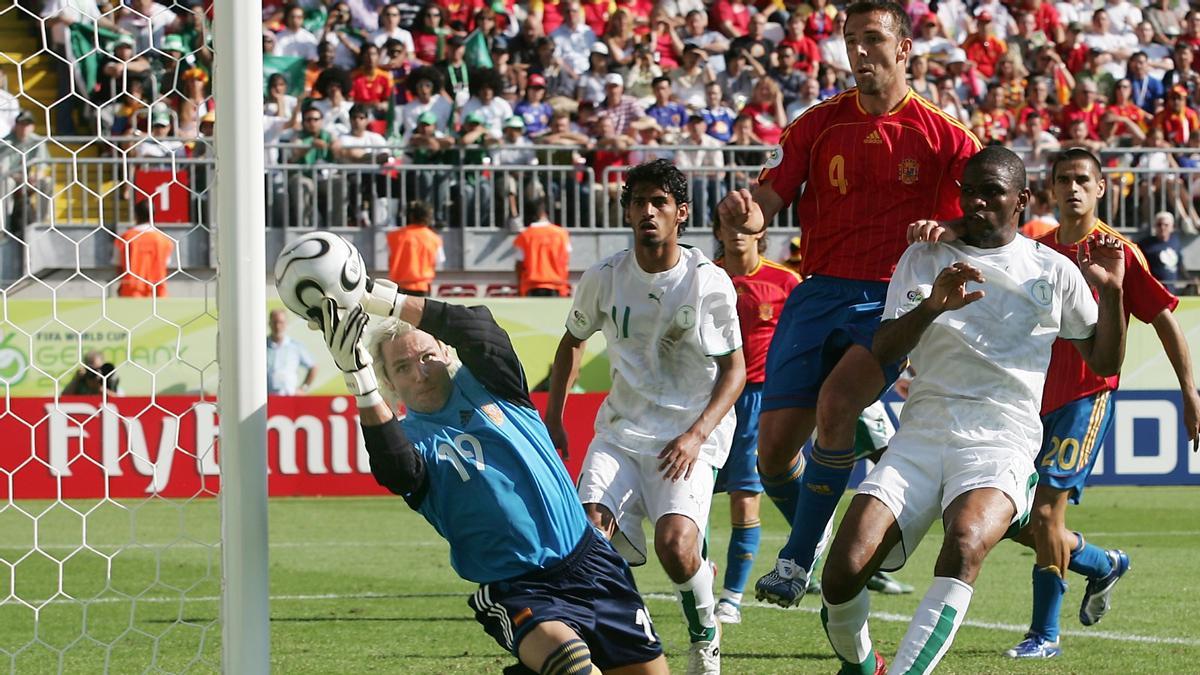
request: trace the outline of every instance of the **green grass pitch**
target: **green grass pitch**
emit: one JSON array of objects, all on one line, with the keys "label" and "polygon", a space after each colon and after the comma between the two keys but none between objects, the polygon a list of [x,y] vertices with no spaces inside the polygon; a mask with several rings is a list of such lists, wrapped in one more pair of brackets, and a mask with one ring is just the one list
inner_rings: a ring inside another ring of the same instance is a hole
[{"label": "green grass pitch", "polygon": [[[215,500],[181,502],[152,499],[136,503],[70,503],[83,517],[50,502],[17,502],[0,508],[0,668],[22,673],[71,672],[213,672],[220,666],[218,507]],[[271,656],[274,673],[494,673],[511,662],[474,621],[465,603],[473,587],[453,575],[444,542],[397,498],[273,499],[270,504]],[[1132,557],[1132,570],[1116,591],[1113,611],[1099,625],[1084,629],[1075,618],[1084,583],[1073,577],[1063,610],[1063,656],[1050,662],[1016,663],[1000,654],[1018,640],[1029,616],[1031,553],[1005,541],[986,562],[966,622],[939,671],[949,673],[1183,673],[1200,671],[1200,584],[1194,571],[1200,550],[1200,492],[1194,488],[1092,488],[1068,518],[1100,546],[1122,546]],[[831,673],[837,669],[816,614],[820,600],[810,595],[798,609],[786,610],[751,603],[743,609],[743,624],[727,628],[723,643],[725,673]],[[917,587],[917,594],[899,597],[872,596],[872,636],[882,653],[891,656],[928,582],[940,537],[932,533],[900,576]],[[665,575],[654,562],[635,571],[675,673],[684,670],[687,646],[682,616]],[[764,509],[765,539],[750,583],[769,568],[785,534],[779,513]],[[714,557],[723,568],[728,534],[728,500],[718,495],[712,512]],[[63,591],[88,603],[52,602],[33,608],[59,591]]]}]

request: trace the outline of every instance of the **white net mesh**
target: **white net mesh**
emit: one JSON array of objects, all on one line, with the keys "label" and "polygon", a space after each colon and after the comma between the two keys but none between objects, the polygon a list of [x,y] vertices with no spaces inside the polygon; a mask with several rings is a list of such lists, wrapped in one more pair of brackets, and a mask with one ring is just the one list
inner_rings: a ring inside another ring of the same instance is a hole
[{"label": "white net mesh", "polygon": [[16,672],[194,672],[220,669],[220,529],[215,455],[216,335],[214,245],[211,228],[211,62],[208,19],[197,3],[47,1],[7,1],[0,9],[0,227],[0,289],[0,381],[5,391],[0,426],[0,664]]}]

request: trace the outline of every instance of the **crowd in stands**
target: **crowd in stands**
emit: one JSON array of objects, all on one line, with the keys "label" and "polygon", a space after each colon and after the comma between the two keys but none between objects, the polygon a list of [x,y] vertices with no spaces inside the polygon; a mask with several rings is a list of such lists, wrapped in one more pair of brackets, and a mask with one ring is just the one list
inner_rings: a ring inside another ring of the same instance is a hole
[{"label": "crowd in stands", "polygon": [[[790,120],[854,84],[841,33],[844,3],[827,0],[427,0],[265,0],[262,21],[265,135],[276,164],[547,165],[590,168],[598,181],[607,169],[665,156],[691,171],[699,212],[708,212],[725,189],[751,183],[765,147],[776,144]],[[1138,198],[1138,212],[1120,223],[1150,232],[1155,212],[1169,210],[1184,233],[1200,227],[1200,181],[1186,180],[1171,169],[1200,166],[1200,13],[1181,0],[934,0],[901,0],[912,22],[911,87],[987,142],[1008,145],[1037,169],[1059,148],[1083,146],[1102,153],[1107,165],[1131,169],[1114,175],[1109,200]],[[70,49],[72,28],[90,19],[111,39],[91,57],[99,59],[89,95],[100,133],[156,140],[133,143],[135,157],[195,154],[211,128],[219,102],[212,100],[211,0],[128,0],[44,0],[41,9],[58,49]],[[566,199],[556,188],[509,176],[483,196],[477,181],[409,174],[405,195],[432,201],[438,225],[449,218],[441,205],[464,195],[484,199],[499,219],[533,220],[533,214],[516,212],[516,197]],[[333,171],[315,170],[289,179],[296,214],[335,200],[346,224],[385,224],[369,210],[372,195],[395,188],[380,176],[332,189]],[[61,128],[92,121],[80,110],[57,119]],[[591,206],[611,197],[602,184],[591,188]]]}]

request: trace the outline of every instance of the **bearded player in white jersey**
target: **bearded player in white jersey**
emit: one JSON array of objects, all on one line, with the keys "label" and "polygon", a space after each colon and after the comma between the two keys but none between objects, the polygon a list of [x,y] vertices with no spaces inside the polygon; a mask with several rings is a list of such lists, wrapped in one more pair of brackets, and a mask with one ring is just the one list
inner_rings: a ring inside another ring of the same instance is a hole
[{"label": "bearded player in white jersey", "polygon": [[633,229],[634,246],[592,266],[581,279],[553,365],[546,423],[556,447],[565,452],[567,440],[561,421],[566,394],[577,374],[586,340],[598,330],[605,335],[613,385],[597,415],[594,438],[582,467],[578,488],[587,515],[632,565],[644,563],[647,557],[642,525],[644,518],[654,523],[654,552],[678,591],[691,642],[687,673],[720,673],[719,631],[714,615],[713,571],[701,550],[717,471],[726,462],[735,426],[733,407],[745,384],[746,376],[734,286],[728,275],[697,249],[677,243],[689,214],[687,179],[672,163],[659,159],[630,169],[620,198],[627,224]]},{"label": "bearded player in white jersey", "polygon": [[[843,663],[842,672],[885,673],[884,660],[872,647],[867,626],[869,602],[864,583],[876,569],[898,569],[912,553],[934,520],[942,518],[945,537],[934,568],[934,580],[908,627],[889,673],[930,673],[949,648],[970,604],[974,583],[986,555],[1004,536],[1014,534],[1027,518],[1037,477],[1034,461],[1041,444],[1040,400],[1055,338],[1070,339],[1093,371],[1103,374],[1117,373],[1124,353],[1125,321],[1122,305],[1123,251],[1116,240],[1101,234],[1081,248],[1079,269],[1060,253],[1016,234],[1029,194],[1023,162],[1005,147],[989,146],[968,160],[961,185],[962,220],[950,228],[926,221],[910,226],[910,239],[920,240],[904,253],[890,282],[881,326],[871,348],[879,362],[890,363],[909,355],[916,371],[896,434],[878,465],[861,484],[834,539],[823,577],[823,619],[831,645]],[[1089,282],[1099,290],[1099,308],[1088,287]]]}]

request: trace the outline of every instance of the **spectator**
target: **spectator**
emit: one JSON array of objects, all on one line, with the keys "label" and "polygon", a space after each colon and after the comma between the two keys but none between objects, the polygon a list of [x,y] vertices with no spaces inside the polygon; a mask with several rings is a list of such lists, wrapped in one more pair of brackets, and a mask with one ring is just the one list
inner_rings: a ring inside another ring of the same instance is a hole
[{"label": "spectator", "polygon": [[1002,106],[1015,114],[1024,104],[1025,99],[1028,73],[1024,66],[1020,56],[1014,52],[1009,52],[997,63],[996,81],[1002,91]]},{"label": "spectator", "polygon": [[648,105],[653,99],[652,84],[653,80],[663,75],[664,71],[653,59],[653,53],[644,45],[638,45],[634,51],[634,62],[625,78],[628,85],[628,93],[640,102],[645,102],[644,105]]},{"label": "spectator", "polygon": [[[455,207],[457,217],[453,219],[440,214],[439,220],[461,226],[477,226],[485,219],[490,225],[492,218],[492,183],[476,168],[453,173],[451,180],[440,182],[438,206],[440,210],[450,206]],[[490,149],[499,142],[499,137],[494,137],[489,133],[484,115],[478,110],[465,115],[456,143],[457,147],[453,156],[455,163],[477,167],[490,162]]]},{"label": "spectator", "polygon": [[416,16],[411,32],[414,44],[413,56],[423,64],[431,65],[437,61],[442,41],[448,37],[450,32],[444,23],[443,9],[437,3],[429,2],[423,6]]},{"label": "spectator", "polygon": [[1139,241],[1138,245],[1144,256],[1152,276],[1174,292],[1182,294],[1193,281],[1184,265],[1182,247],[1175,229],[1175,217],[1170,212],[1161,211],[1154,215],[1153,234]]},{"label": "spectator", "polygon": [[1090,48],[1088,52],[1085,68],[1076,74],[1076,82],[1090,81],[1096,83],[1099,100],[1106,101],[1111,97],[1116,78],[1108,67],[1111,63],[1111,55],[1097,48]]},{"label": "spectator", "polygon": [[433,127],[439,132],[445,132],[449,129],[454,107],[450,100],[441,93],[441,73],[436,69],[425,65],[413,71],[408,78],[409,90],[412,100],[404,105],[396,119],[397,128],[391,134],[407,138],[417,126],[418,118],[429,112],[433,115]]},{"label": "spectator", "polygon": [[[151,131],[149,136],[140,138],[132,147],[132,153],[135,157],[144,158],[160,158],[166,160],[177,157],[182,157],[185,152],[184,144],[173,136],[172,114],[168,109],[159,108],[154,110],[150,116],[150,125]],[[140,163],[140,167],[145,167],[147,163]]]},{"label": "spectator", "polygon": [[322,112],[324,128],[336,136],[349,132],[350,128],[349,113],[355,102],[346,97],[352,89],[351,79],[348,72],[338,67],[331,67],[322,73],[315,84],[315,89],[321,97],[311,101],[310,106]]},{"label": "spectator", "polygon": [[655,60],[664,70],[669,70],[677,67],[685,46],[679,35],[672,28],[665,11],[660,8],[656,8],[650,17],[651,32],[646,37],[644,42],[648,45]]},{"label": "spectator", "polygon": [[994,74],[997,62],[1007,51],[1007,46],[1003,39],[993,34],[993,17],[991,12],[987,10],[977,10],[976,16],[978,28],[963,42],[962,47],[967,59],[974,63],[984,78],[991,78]]},{"label": "spectator", "polygon": [[592,31],[592,32],[601,37],[605,30],[610,14],[610,8],[616,3],[612,3],[608,0],[583,0],[582,4],[584,11],[585,22]]},{"label": "spectator", "polygon": [[1048,82],[1055,105],[1065,105],[1069,100],[1076,83],[1073,75],[1064,63],[1057,51],[1052,46],[1048,45],[1037,50],[1035,58],[1035,67],[1032,72],[1033,75],[1046,78]]},{"label": "spectator", "polygon": [[470,97],[470,72],[465,62],[465,38],[460,35],[452,35],[446,39],[446,57],[435,65],[441,75],[444,88],[444,93],[455,105],[455,109],[460,109],[466,104]]},{"label": "spectator", "polygon": [[986,81],[974,64],[968,60],[966,53],[963,49],[956,49],[948,58],[945,73],[952,78],[957,96],[964,106],[971,108],[982,99],[986,92]]},{"label": "spectator", "polygon": [[61,392],[61,396],[95,396],[100,395],[106,390],[112,394],[119,394],[118,378],[115,372],[115,367],[110,363],[105,362],[103,354],[97,350],[90,350],[84,356],[81,366]]},{"label": "spectator", "polygon": [[605,79],[609,72],[609,48],[602,42],[596,42],[591,49],[589,69],[579,78],[576,88],[575,101],[588,101],[594,104],[598,104],[603,101],[605,93]]},{"label": "spectator", "polygon": [[[371,116],[369,110],[361,104],[355,104],[350,111],[351,128],[349,132],[340,136],[336,157],[341,163],[356,164],[383,164],[390,159],[386,140],[379,134],[370,130]],[[374,171],[360,171],[343,172],[348,188],[348,215],[351,222],[360,227],[367,227],[373,223],[376,198]]]},{"label": "spectator", "polygon": [[1165,92],[1181,86],[1186,90],[1188,105],[1194,105],[1198,99],[1197,94],[1200,90],[1200,75],[1194,69],[1195,52],[1193,47],[1181,41],[1175,45],[1172,56],[1173,68],[1164,75],[1162,82]]},{"label": "spectator", "polygon": [[608,171],[608,169],[629,166],[631,139],[617,131],[614,118],[609,115],[601,115],[593,125],[592,136],[595,140],[591,148],[588,164],[594,172],[598,184],[592,193],[599,196],[595,205],[601,209],[596,220],[598,227],[620,227],[622,223],[621,210],[618,203],[622,180],[620,172]]},{"label": "spectator", "polygon": [[1004,90],[1000,84],[992,83],[988,88],[983,102],[971,117],[971,127],[973,132],[983,144],[1004,144],[1009,138],[1014,123],[1008,110],[1004,106]]},{"label": "spectator", "polygon": [[[836,22],[836,17],[839,12],[836,7],[829,3],[829,0],[810,0],[812,11],[805,20],[805,34],[819,44],[824,40],[840,32]],[[795,15],[802,12],[794,12]]]},{"label": "spectator", "polygon": [[[539,163],[536,152],[528,147],[532,145],[525,133],[526,128],[522,117],[514,115],[505,120],[503,127],[503,143],[494,153],[494,161],[498,166],[531,167]],[[544,195],[544,191],[536,173],[518,173],[506,171],[501,174],[503,178],[501,199],[506,209],[509,226],[519,229],[523,221],[521,217],[522,204],[528,203],[530,199]]]},{"label": "spectator", "polygon": [[274,54],[278,56],[286,56],[303,58],[308,61],[313,61],[317,59],[317,46],[319,41],[316,36],[304,27],[305,11],[299,3],[291,3],[286,6],[284,12],[284,29],[279,32],[276,37]]},{"label": "spectator", "polygon": [[196,64],[196,60],[192,55],[187,55],[183,41],[179,35],[172,34],[164,37],[159,49],[159,57],[156,62],[152,62],[152,69],[159,84],[159,92],[169,95],[175,94],[179,88],[182,73]]},{"label": "spectator", "polygon": [[1200,118],[1194,110],[1187,106],[1187,90],[1178,86],[1171,89],[1167,96],[1167,102],[1165,108],[1153,117],[1152,126],[1162,131],[1163,135],[1170,144],[1177,146],[1185,146],[1200,124]]},{"label": "spectator", "polygon": [[542,198],[530,200],[529,209],[536,215],[528,227],[518,234],[512,243],[516,257],[515,268],[520,295],[536,297],[559,297],[569,295],[569,263],[571,251],[570,238],[567,230],[549,220],[546,200]]},{"label": "spectator", "polygon": [[1106,0],[1104,9],[1108,15],[1112,25],[1112,32],[1119,34],[1133,34],[1138,24],[1142,23],[1143,17],[1142,10],[1126,0]]},{"label": "spectator", "polygon": [[411,54],[415,52],[415,45],[412,34],[402,26],[402,14],[400,4],[393,2],[385,5],[380,9],[378,17],[378,29],[370,34],[369,41],[377,47],[384,48],[389,40],[396,40],[403,44],[407,52]]},{"label": "spectator", "polygon": [[546,91],[545,80],[543,76],[535,73],[529,76],[527,82],[525,99],[518,103],[514,109],[514,114],[520,117],[524,123],[524,132],[531,137],[536,137],[546,132],[553,112],[552,107],[544,101]]},{"label": "spectator", "polygon": [[281,73],[274,73],[268,77],[268,84],[264,102],[264,115],[268,117],[275,117],[287,119],[291,119],[296,111],[298,100],[295,96],[288,94],[289,84],[286,76]]},{"label": "spectator", "polygon": [[798,13],[792,15],[787,22],[787,32],[784,38],[777,47],[788,45],[794,50],[796,57],[794,68],[809,78],[815,78],[817,69],[820,64],[820,50],[817,42],[804,33],[804,20]]},{"label": "spectator", "polygon": [[[910,80],[910,86],[914,92],[935,105],[939,105],[938,92],[934,81],[929,72],[929,57],[924,55],[911,56],[909,60]],[[818,82],[818,92],[821,90]]]},{"label": "spectator", "polygon": [[1069,72],[1075,73],[1081,70],[1085,64],[1089,47],[1084,42],[1084,30],[1081,23],[1073,22],[1067,25],[1064,40],[1056,45],[1056,50]]},{"label": "spectator", "polygon": [[766,71],[759,61],[750,57],[748,53],[743,50],[732,50],[727,58],[726,70],[718,74],[717,81],[725,95],[735,108],[740,109],[750,98],[753,92],[755,82],[766,75]]},{"label": "spectator", "polygon": [[96,85],[91,97],[92,101],[103,106],[114,100],[125,88],[127,81],[137,79],[142,81],[143,86],[150,86],[152,75],[152,66],[145,54],[134,54],[134,38],[123,34],[108,43],[107,50],[112,56],[101,61],[100,70]]},{"label": "spectator", "polygon": [[702,114],[694,113],[687,118],[687,125],[684,137],[680,140],[680,144],[690,146],[698,146],[697,149],[676,151],[676,165],[685,170],[690,182],[690,201],[692,205],[692,217],[696,226],[705,229],[709,225],[704,221],[714,213],[719,199],[724,194],[719,194],[725,164],[721,143],[707,134],[707,124]]},{"label": "spectator", "polygon": [[318,98],[322,95],[316,89],[316,83],[321,74],[334,67],[334,56],[337,51],[334,44],[327,42],[321,42],[317,47],[317,60],[308,64],[305,71],[305,85],[304,96]]},{"label": "spectator", "polygon": [[761,78],[755,85],[751,99],[742,109],[742,114],[750,116],[753,121],[755,135],[767,145],[777,145],[780,141],[783,130],[787,123],[786,113],[783,104],[783,95],[777,82],[770,78]]},{"label": "spectator", "polygon": [[1059,151],[1060,144],[1056,136],[1045,129],[1043,122],[1043,113],[1032,109],[1027,116],[1025,123],[1017,125],[1014,135],[1008,144],[1009,148],[1020,157],[1028,167],[1043,167],[1050,154]]},{"label": "spectator", "polygon": [[[801,86],[805,82],[810,79],[801,72],[795,68],[796,56],[794,49],[789,45],[779,45],[775,52],[777,66],[769,72],[769,76],[776,81],[782,91],[785,110],[791,108],[799,98]],[[791,119],[790,115],[785,119]]]},{"label": "spectator", "polygon": [[[1038,131],[1049,131],[1053,128],[1058,129],[1054,124],[1057,114],[1049,105],[1050,98],[1049,81],[1043,77],[1036,77],[1027,82],[1025,104],[1017,114],[1017,126],[1033,129],[1036,124]],[[1031,121],[1031,117],[1036,116],[1036,120]]]},{"label": "spectator", "polygon": [[1156,113],[1165,93],[1163,83],[1158,79],[1151,76],[1148,71],[1148,55],[1144,52],[1136,52],[1129,59],[1126,78],[1131,84],[1133,102],[1148,114],[1152,115]]},{"label": "spectator", "polygon": [[673,83],[674,94],[682,103],[692,108],[698,108],[704,105],[704,87],[709,82],[715,81],[716,75],[707,63],[707,53],[699,47],[694,45],[688,45],[685,49],[680,67],[667,73]]},{"label": "spectator", "polygon": [[366,43],[359,52],[358,68],[351,73],[350,99],[355,103],[361,105],[372,114],[372,120],[378,120],[382,126],[388,114],[393,83],[390,71],[380,67],[380,48],[372,43]]},{"label": "spectator", "polygon": [[940,33],[938,21],[936,14],[929,13],[916,24],[916,34],[913,38],[912,55],[917,56],[926,56],[940,64],[944,64],[949,55],[957,48],[955,44]]},{"label": "spectator", "polygon": [[708,135],[723,143],[728,142],[732,136],[733,128],[737,113],[725,105],[723,99],[723,92],[718,82],[712,82],[707,85],[705,90],[706,98],[706,106],[700,111],[705,119]]},{"label": "spectator", "polygon": [[1170,47],[1159,42],[1152,26],[1148,21],[1140,22],[1135,30],[1138,41],[1136,49],[1147,56],[1147,73],[1156,78],[1160,78],[1172,67]]},{"label": "spectator", "polygon": [[785,267],[790,269],[797,274],[801,274],[803,258],[802,257],[802,239],[799,235],[789,239],[787,255],[781,262]]},{"label": "spectator", "polygon": [[17,116],[11,131],[0,144],[0,178],[3,189],[3,196],[0,200],[0,218],[4,219],[3,230],[23,242],[26,226],[44,216],[48,197],[54,190],[47,164],[50,154],[45,138],[33,132],[34,122],[33,116],[27,111],[21,111]]},{"label": "spectator", "polygon": [[789,120],[793,120],[801,114],[816,104],[821,102],[819,84],[816,78],[807,78],[800,87],[800,94],[790,106],[785,111]]},{"label": "spectator", "polygon": [[122,32],[132,35],[135,39],[137,52],[142,53],[150,49],[156,49],[161,46],[164,38],[170,30],[178,21],[177,15],[167,6],[151,0],[130,0],[118,10],[119,17],[117,24]]},{"label": "spectator", "polygon": [[1180,15],[1171,6],[1175,4],[1174,0],[1148,0],[1144,17],[1151,25],[1158,41],[1163,44],[1170,45],[1176,37],[1182,34],[1183,28]]},{"label": "spectator", "polygon": [[1114,28],[1108,12],[1103,9],[1097,9],[1092,16],[1090,30],[1083,35],[1084,43],[1089,49],[1096,50],[1109,54],[1111,58],[1118,60],[1122,63],[1126,62],[1131,54],[1136,51],[1137,39],[1131,28],[1127,32]]},{"label": "spectator", "polygon": [[693,44],[705,50],[714,69],[718,73],[726,68],[724,56],[730,49],[730,42],[719,32],[708,28],[708,14],[702,10],[692,10],[687,13],[684,25],[679,31],[682,44]]},{"label": "spectator", "polygon": [[838,72],[835,68],[823,63],[819,69],[817,77],[819,85],[819,98],[823,101],[833,97],[841,91]]},{"label": "spectator", "polygon": [[730,44],[731,49],[747,51],[753,58],[763,61],[769,58],[775,49],[775,43],[765,36],[764,32],[768,19],[763,13],[756,13],[751,17],[746,34],[732,40]]},{"label": "spectator", "polygon": [[633,20],[629,12],[623,9],[619,9],[611,13],[600,41],[608,48],[610,60],[619,68],[627,68],[633,63],[634,53],[637,42],[634,35]]},{"label": "spectator", "polygon": [[1049,189],[1040,188],[1032,191],[1028,209],[1030,216],[1021,229],[1022,235],[1030,239],[1038,239],[1059,226],[1058,221],[1054,214],[1054,207],[1053,198]]},{"label": "spectator", "polygon": [[330,7],[321,40],[335,45],[334,65],[348,71],[355,68],[362,45],[366,42],[366,37],[352,25],[349,5],[343,1],[333,2]]},{"label": "spectator", "polygon": [[498,95],[502,83],[497,73],[493,70],[484,69],[476,72],[472,79],[475,94],[462,109],[464,117],[473,113],[479,113],[483,119],[483,124],[489,137],[498,140],[502,135],[502,127],[505,121],[513,115],[513,110],[508,101]]},{"label": "spectator", "polygon": [[713,4],[709,15],[712,28],[718,31],[731,40],[744,36],[748,33],[751,16],[750,6],[743,0],[716,0]]},{"label": "spectator", "polygon": [[1149,127],[1150,116],[1132,101],[1132,88],[1129,79],[1120,79],[1115,85],[1113,98],[1107,107],[1105,115],[1102,119],[1101,134],[1108,146],[1122,145],[1121,139],[1140,141]]},{"label": "spectator", "polygon": [[969,110],[960,97],[954,76],[944,76],[938,80],[938,98],[941,110],[952,118],[965,124],[969,122],[970,118]]},{"label": "spectator", "polygon": [[[269,312],[269,333],[266,346],[267,363],[266,372],[268,395],[294,396],[307,393],[314,382],[317,370],[315,362],[306,348],[300,343],[286,334],[288,323],[288,311],[278,308]],[[304,381],[299,380],[300,370],[304,371]]]},{"label": "spectator", "polygon": [[631,123],[644,115],[644,111],[634,98],[624,95],[624,82],[622,77],[615,73],[610,73],[606,79],[606,98],[600,110],[604,116],[611,119],[615,135],[622,135],[627,132]]},{"label": "spectator", "polygon": [[661,147],[666,143],[679,143],[678,133],[668,135],[665,131],[652,117],[644,116],[631,124],[632,143],[640,147],[633,149],[628,153],[626,161],[629,166],[633,166],[658,159],[674,161],[675,152]]},{"label": "spectator", "polygon": [[406,208],[405,225],[387,233],[389,252],[389,277],[398,287],[400,291],[408,295],[429,296],[437,271],[445,261],[442,239],[431,227],[433,213],[432,206],[419,199],[410,202]]},{"label": "spectator", "polygon": [[573,80],[577,80],[588,68],[592,45],[596,42],[596,34],[589,28],[584,20],[584,10],[579,0],[567,0],[567,10],[565,22],[548,35],[554,42],[556,56],[561,59],[563,67]]},{"label": "spectator", "polygon": [[181,73],[181,88],[177,96],[172,99],[178,115],[178,123],[176,131],[176,135],[182,138],[193,139],[199,135],[199,120],[212,109],[210,96],[207,88],[209,81],[209,75],[205,70],[199,67],[193,67]]},{"label": "spectator", "polygon": [[653,105],[646,108],[646,115],[654,119],[663,130],[671,137],[678,135],[682,130],[688,116],[688,110],[686,106],[673,101],[671,79],[665,76],[654,79],[653,88],[655,101]]},{"label": "spectator", "polygon": [[134,201],[134,212],[136,224],[128,229],[115,241],[114,258],[118,284],[118,296],[123,297],[167,297],[167,270],[172,261],[175,242],[153,225],[150,198],[143,197]]},{"label": "spectator", "polygon": [[[1006,40],[1010,53],[1019,55],[1024,63],[1033,63],[1035,53],[1038,48],[1052,43],[1046,32],[1038,26],[1036,15],[1031,11],[1022,11],[1016,16],[1017,32]],[[1032,0],[1040,4],[1040,7],[1053,9],[1052,5],[1041,0]],[[1056,24],[1057,33],[1062,33],[1062,26]]]},{"label": "spectator", "polygon": [[1097,155],[1101,153],[1105,146],[1104,142],[1091,137],[1088,122],[1082,118],[1075,118],[1064,126],[1064,136],[1061,141],[1062,149],[1081,147]]},{"label": "spectator", "polygon": [[1099,126],[1105,110],[1104,104],[1098,102],[1098,87],[1096,82],[1089,80],[1083,80],[1077,84],[1072,96],[1071,102],[1065,106],[1060,114],[1059,126],[1064,132],[1068,132],[1072,122],[1079,120],[1084,121],[1087,131],[1087,138],[1091,140],[1099,140]]},{"label": "spectator", "polygon": [[573,96],[578,78],[570,73],[564,66],[562,60],[556,55],[554,43],[550,38],[539,38],[535,47],[535,60],[529,67],[528,73],[541,75],[544,79],[547,91],[547,98],[555,96]]},{"label": "spectator", "polygon": [[328,165],[333,164],[341,145],[325,124],[323,111],[315,106],[310,106],[301,112],[301,128],[283,139],[286,143],[297,146],[291,152],[289,163],[300,165],[309,169],[290,171],[289,182],[291,216],[290,220],[293,226],[319,224],[324,213],[339,213],[340,194],[334,194],[341,184],[334,176]]},{"label": "spectator", "polygon": [[765,156],[764,150],[758,149],[739,149],[739,146],[762,146],[766,144],[763,139],[759,138],[754,131],[754,121],[748,114],[740,114],[735,121],[731,139],[726,145],[732,161],[727,163],[733,166],[749,168],[754,173],[748,173],[744,171],[737,171],[733,174],[731,189],[737,189],[749,187],[752,179],[757,177],[757,168],[762,166]]}]

